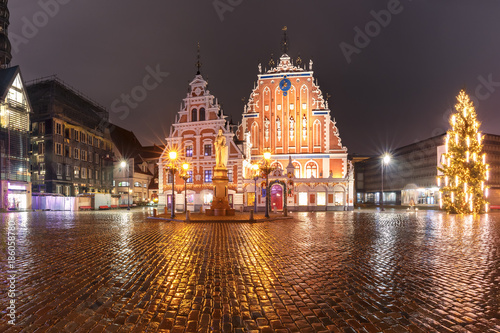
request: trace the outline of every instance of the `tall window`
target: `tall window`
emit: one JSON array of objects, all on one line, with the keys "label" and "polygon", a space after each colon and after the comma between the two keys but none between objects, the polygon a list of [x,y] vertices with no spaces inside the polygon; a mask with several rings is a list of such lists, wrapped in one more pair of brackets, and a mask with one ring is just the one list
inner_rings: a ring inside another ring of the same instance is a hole
[{"label": "tall window", "polygon": [[58,143],[56,143],[56,155],[62,156],[62,144]]},{"label": "tall window", "polygon": [[62,164],[58,163],[57,166],[57,175],[60,176],[61,176],[63,172],[63,168]]},{"label": "tall window", "polygon": [[301,178],[300,173],[300,164],[297,162],[293,162],[294,170],[294,174],[295,178]]},{"label": "tall window", "polygon": [[212,154],[212,145],[210,144],[205,144],[204,147],[204,155],[207,156],[211,156]]},{"label": "tall window", "polygon": [[74,148],[74,154],[73,154],[75,159],[79,159],[79,154],[80,152],[78,148]]},{"label": "tall window", "polygon": [[306,178],[310,178],[312,177],[317,178],[317,165],[313,162],[309,162],[306,166]]},{"label": "tall window", "polygon": [[259,130],[258,126],[256,122],[254,122],[251,128],[251,141],[253,146],[251,147],[254,149],[258,149],[259,147]]},{"label": "tall window", "polygon": [[187,180],[187,183],[193,183],[193,171],[191,170],[186,173],[190,176],[189,177]]},{"label": "tall window", "polygon": [[38,144],[38,154],[42,155],[43,154],[45,153],[45,143],[41,142],[39,143]]},{"label": "tall window", "polygon": [[205,108],[201,108],[200,110],[199,119],[200,121],[204,121],[205,119]]},{"label": "tall window", "polygon": [[197,109],[193,109],[191,112],[191,121],[197,121]]},{"label": "tall window", "polygon": [[317,120],[314,122],[313,129],[313,145],[316,146],[316,147],[321,145],[321,125],[319,120]]},{"label": "tall window", "polygon": [[204,170],[204,182],[207,183],[211,183],[212,181],[212,170]]},{"label": "tall window", "polygon": [[233,169],[231,168],[232,169],[228,169],[228,173],[227,173],[229,181],[229,182],[233,182]]},{"label": "tall window", "polygon": [[75,178],[79,178],[80,176],[80,168],[78,167],[74,167],[74,176]]},{"label": "tall window", "polygon": [[172,175],[172,174],[170,171],[168,174],[167,183],[171,184],[172,182],[172,178],[173,180]]},{"label": "tall window", "polygon": [[56,134],[61,135],[62,135],[62,124],[58,123],[56,123]]},{"label": "tall window", "polygon": [[186,157],[192,157],[193,155],[193,146],[191,145],[187,146],[186,147]]}]

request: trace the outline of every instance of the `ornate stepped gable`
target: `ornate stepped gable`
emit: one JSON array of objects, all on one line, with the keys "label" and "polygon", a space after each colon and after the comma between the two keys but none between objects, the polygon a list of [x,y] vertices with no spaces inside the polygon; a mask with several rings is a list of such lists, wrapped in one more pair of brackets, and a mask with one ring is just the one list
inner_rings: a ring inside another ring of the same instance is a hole
[{"label": "ornate stepped gable", "polygon": [[[247,141],[247,150],[252,155],[261,155],[266,150],[271,150],[273,156],[284,169],[288,163],[288,157],[280,157],[281,154],[292,155],[295,161],[298,153],[305,156],[313,154],[318,157],[322,154],[329,159],[329,163],[313,158],[318,165],[319,173],[324,177],[332,176],[336,178],[345,177],[346,167],[347,148],[343,146],[335,120],[331,118],[328,102],[324,97],[319,86],[315,81],[312,70],[313,62],[309,61],[309,70],[302,66],[300,57],[294,66],[288,54],[283,54],[277,66],[273,68],[274,60],[270,61],[271,68],[263,73],[259,63],[259,73],[257,82],[244,109],[243,120],[237,131],[238,139]],[[248,148],[251,143],[251,149]]]},{"label": "ornate stepped gable", "polygon": [[[189,85],[189,89],[186,98],[184,98],[179,111],[171,128],[170,134],[167,140],[167,146],[160,159],[160,192],[164,192],[168,187],[166,174],[163,169],[168,161],[168,150],[174,146],[180,153],[180,158],[188,160],[191,164],[193,173],[193,180],[188,189],[200,190],[205,189],[210,189],[214,186],[205,180],[205,170],[212,171],[215,164],[215,149],[213,145],[218,130],[222,129],[227,141],[229,149],[229,163],[233,176],[233,183],[230,187],[236,189],[238,176],[238,166],[242,160],[242,153],[233,141],[234,134],[230,131],[224,114],[216,99],[208,90],[208,84],[199,72]],[[211,154],[205,156],[205,146],[210,146]],[[184,183],[177,178],[176,184]]]}]

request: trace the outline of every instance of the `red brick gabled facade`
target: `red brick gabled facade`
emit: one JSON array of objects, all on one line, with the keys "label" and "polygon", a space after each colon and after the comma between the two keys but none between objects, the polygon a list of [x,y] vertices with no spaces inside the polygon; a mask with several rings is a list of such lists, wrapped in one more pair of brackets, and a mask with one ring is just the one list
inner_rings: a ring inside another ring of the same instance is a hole
[{"label": "red brick gabled facade", "polygon": [[[238,139],[246,141],[244,168],[244,177],[249,179],[250,173],[249,166],[252,161],[260,160],[264,151],[270,150],[273,155],[273,163],[285,172],[274,172],[275,182],[280,183],[283,191],[285,186],[282,184],[288,183],[287,192],[283,197],[288,195],[287,204],[309,210],[343,208],[352,205],[352,180],[348,180],[349,164],[347,158],[347,148],[343,146],[334,119],[332,119],[328,104],[314,78],[311,60],[308,70],[301,66],[293,65],[289,55],[283,54],[278,65],[263,73],[261,65],[259,65],[258,81],[252,92],[244,111],[242,122],[237,131]],[[245,192],[250,193],[248,202],[253,201],[251,193],[255,190],[251,181],[247,181]],[[287,166],[294,175],[294,181],[287,180]],[[279,209],[286,203],[274,201],[273,205]],[[280,197],[279,188],[275,186],[272,194]],[[263,200],[258,194],[257,199],[260,204]]]}]

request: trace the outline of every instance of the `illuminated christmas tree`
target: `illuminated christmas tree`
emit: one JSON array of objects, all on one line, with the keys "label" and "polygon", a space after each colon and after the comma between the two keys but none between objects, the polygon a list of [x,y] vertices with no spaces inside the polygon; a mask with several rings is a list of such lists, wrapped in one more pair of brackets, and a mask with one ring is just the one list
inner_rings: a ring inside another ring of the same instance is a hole
[{"label": "illuminated christmas tree", "polygon": [[488,211],[488,204],[485,199],[488,193],[488,188],[485,183],[488,179],[489,173],[482,144],[483,136],[479,131],[480,124],[477,120],[474,105],[463,89],[456,98],[458,102],[455,106],[455,112],[450,119],[451,128],[447,133],[445,140],[446,152],[441,158],[442,167],[437,169],[442,173],[438,177],[438,186],[442,186],[440,193],[440,206],[449,212],[457,214],[478,213]]}]

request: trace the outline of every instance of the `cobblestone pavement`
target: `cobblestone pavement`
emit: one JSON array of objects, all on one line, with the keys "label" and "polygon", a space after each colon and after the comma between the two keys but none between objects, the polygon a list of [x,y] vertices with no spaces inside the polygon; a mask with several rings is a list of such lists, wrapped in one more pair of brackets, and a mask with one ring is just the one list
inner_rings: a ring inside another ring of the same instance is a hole
[{"label": "cobblestone pavement", "polygon": [[[145,210],[86,213],[47,212],[0,214],[1,245],[0,262],[1,304],[0,332],[193,332],[217,331],[230,332],[467,332],[500,332],[500,212],[474,218],[447,215],[439,212],[369,211],[318,213],[294,213],[295,220],[258,224],[210,223],[185,224],[145,220]],[[6,231],[9,220],[17,226],[16,326],[7,325],[8,285],[6,249]]]}]

